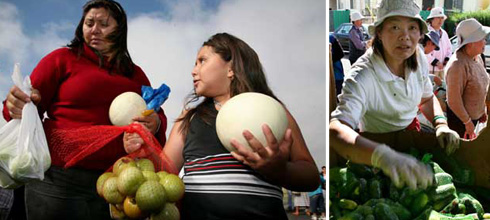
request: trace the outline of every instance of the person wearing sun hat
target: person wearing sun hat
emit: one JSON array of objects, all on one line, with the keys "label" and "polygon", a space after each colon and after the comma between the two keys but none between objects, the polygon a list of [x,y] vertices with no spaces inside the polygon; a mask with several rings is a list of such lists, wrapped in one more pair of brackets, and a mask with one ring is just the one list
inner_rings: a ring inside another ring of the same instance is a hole
[{"label": "person wearing sun hat", "polygon": [[400,0],[383,0],[379,6],[377,20],[368,29],[373,38],[371,41],[372,45],[366,52],[351,68],[345,77],[344,83],[337,108],[332,112],[329,126],[330,138],[330,145],[340,155],[354,163],[366,164],[381,169],[393,182],[398,187],[406,185],[413,189],[418,188],[425,188],[433,183],[433,173],[427,166],[412,156],[396,151],[403,146],[391,146],[371,140],[361,135],[362,133],[393,134],[408,133],[419,136],[420,126],[416,118],[419,109],[427,118],[433,119],[433,124],[436,129],[436,137],[439,143],[449,155],[459,147],[459,137],[456,132],[449,129],[442,110],[432,91],[432,85],[428,76],[428,63],[419,44],[419,40],[427,30],[425,22],[419,15],[420,8],[414,1]]},{"label": "person wearing sun hat", "polygon": [[479,122],[486,122],[488,117],[485,104],[488,99],[487,95],[490,79],[483,64],[480,54],[483,53],[486,42],[486,37],[490,32],[490,27],[484,26],[475,19],[471,18],[460,22],[456,29],[456,35],[458,39],[458,45],[455,52],[450,58],[446,72],[447,96],[447,102],[448,106],[447,115],[450,128],[458,132],[461,137],[472,139],[476,137],[475,131],[475,125]]},{"label": "person wearing sun hat", "polygon": [[428,54],[435,50],[436,51],[438,51],[440,49],[439,44],[439,40],[440,38],[438,34],[434,31],[430,31],[429,33],[426,33],[421,41],[421,43],[424,49],[424,53],[427,54]]},{"label": "person wearing sun hat", "polygon": [[452,54],[452,46],[447,33],[442,27],[447,17],[444,13],[443,8],[439,7],[434,7],[430,12],[429,16],[427,17],[428,29],[430,31],[434,31],[438,34],[440,39],[439,44],[440,49],[432,52],[427,55],[427,58],[432,67],[430,68],[430,72],[435,75],[443,79],[444,79],[444,68],[449,58]]},{"label": "person wearing sun hat", "polygon": [[[431,73],[429,73],[429,79],[430,77],[432,84],[433,82],[433,91],[439,101],[441,107],[444,112],[446,111],[446,85],[443,79]],[[439,35],[434,31],[430,31],[430,32],[425,34],[423,39],[421,40],[421,44],[423,47],[425,55],[428,56],[431,52],[439,50]],[[434,68],[434,66],[430,65],[431,67],[429,68]]]},{"label": "person wearing sun hat", "polygon": [[366,49],[366,44],[364,35],[361,29],[362,27],[362,19],[364,19],[364,17],[360,12],[356,11],[352,11],[350,16],[352,21],[353,25],[349,32],[349,60],[351,64],[355,63],[356,60],[365,53]]}]

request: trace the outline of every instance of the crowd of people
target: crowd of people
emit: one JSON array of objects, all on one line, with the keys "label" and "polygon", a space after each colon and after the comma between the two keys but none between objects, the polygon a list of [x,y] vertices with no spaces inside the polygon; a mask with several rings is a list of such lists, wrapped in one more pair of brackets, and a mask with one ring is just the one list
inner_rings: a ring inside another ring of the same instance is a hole
[{"label": "crowd of people", "polygon": [[[355,163],[365,164],[381,169],[398,187],[405,186],[412,188],[425,188],[433,182],[433,172],[415,158],[401,151],[398,146],[391,146],[365,138],[362,133],[389,134],[406,131],[413,131],[420,134],[421,127],[418,115],[422,114],[430,130],[448,155],[454,153],[459,147],[460,138],[473,139],[477,138],[476,123],[486,123],[488,116],[488,88],[490,79],[481,56],[483,52],[490,29],[473,18],[460,21],[455,30],[458,41],[458,45],[454,52],[448,35],[443,26],[446,19],[443,8],[438,7],[432,8],[426,20],[421,19],[420,8],[414,1],[396,0],[383,0],[378,8],[376,20],[369,28],[369,34],[374,37],[365,43],[367,50],[353,62],[349,54],[349,59],[352,64],[350,70],[343,75],[342,83],[336,109],[332,112],[329,126],[330,136],[330,147],[343,158]],[[351,18],[353,24],[349,52],[359,49],[359,39],[356,35],[362,15],[352,11]],[[332,53],[335,53],[335,39],[330,39],[332,46]]]},{"label": "crowd of people", "polygon": [[[320,173],[308,149],[300,129],[293,116],[285,107],[288,123],[288,127],[282,141],[278,141],[268,125],[264,125],[262,129],[267,141],[265,147],[250,131],[244,131],[243,135],[252,149],[247,148],[236,141],[230,141],[236,151],[229,152],[218,140],[215,123],[217,114],[223,104],[236,95],[247,92],[259,92],[280,101],[269,87],[259,56],[246,42],[228,33],[216,33],[204,42],[198,52],[191,75],[194,89],[172,129],[166,138],[167,118],[162,109],[145,116],[133,117],[133,123],[138,123],[153,134],[163,148],[162,158],[170,158],[172,163],[178,170],[183,169],[183,180],[186,190],[183,198],[179,204],[181,219],[288,219],[282,203],[282,187],[301,192],[311,192],[311,208],[319,207],[318,219],[326,218],[321,181],[325,182],[325,169]],[[13,192],[13,201],[22,201],[20,213],[10,210],[10,219],[110,219],[109,204],[96,193],[96,181],[118,158],[132,153],[144,146],[144,140],[136,133],[126,132],[114,141],[69,168],[65,168],[67,154],[58,151],[71,150],[54,140],[51,134],[56,131],[73,132],[78,128],[100,125],[111,125],[108,113],[111,102],[119,94],[130,91],[140,94],[142,85],[150,86],[150,82],[142,69],[133,62],[127,47],[128,24],[126,14],[122,6],[114,0],[90,0],[84,5],[81,18],[72,41],[65,47],[54,50],[42,59],[30,75],[33,90],[30,96],[15,86],[11,88],[3,104],[3,117],[8,121],[22,118],[22,110],[27,102],[33,102],[37,107],[42,119],[52,159],[51,167],[46,171],[44,180],[30,182]],[[5,214],[12,204],[12,191],[1,189],[0,194],[0,211]],[[232,166],[213,166],[213,159]],[[191,169],[195,163],[202,164],[205,169]]]}]

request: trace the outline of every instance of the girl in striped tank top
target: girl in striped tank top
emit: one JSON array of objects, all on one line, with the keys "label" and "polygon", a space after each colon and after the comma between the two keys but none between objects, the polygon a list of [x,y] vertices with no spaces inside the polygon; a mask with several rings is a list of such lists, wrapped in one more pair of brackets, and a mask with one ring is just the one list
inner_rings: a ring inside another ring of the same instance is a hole
[{"label": "girl in striped tank top", "polygon": [[[232,97],[244,92],[256,92],[266,94],[278,100],[267,84],[265,75],[258,57],[254,50],[243,41],[227,33],[219,33],[207,40],[198,53],[192,73],[194,90],[182,113],[172,128],[169,138],[163,150],[166,155],[171,158],[178,169],[184,168],[183,180],[186,188],[180,211],[183,219],[288,219],[283,207],[281,186],[296,191],[314,191],[320,183],[315,163],[308,150],[298,125],[292,115],[286,110],[289,123],[284,139],[281,143],[277,143],[274,136],[268,127],[263,130],[268,140],[267,149],[249,132],[243,132],[255,153],[238,144],[232,144],[237,150],[230,153],[221,143],[217,135],[215,123],[217,114],[223,104]],[[136,148],[137,138],[125,142],[125,148]]]}]

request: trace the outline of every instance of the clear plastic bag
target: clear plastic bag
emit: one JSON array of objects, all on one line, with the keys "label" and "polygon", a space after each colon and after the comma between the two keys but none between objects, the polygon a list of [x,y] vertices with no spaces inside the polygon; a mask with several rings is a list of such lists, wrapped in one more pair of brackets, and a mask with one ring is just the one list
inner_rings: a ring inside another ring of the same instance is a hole
[{"label": "clear plastic bag", "polygon": [[[16,188],[33,179],[44,180],[44,172],[51,166],[51,160],[46,138],[41,120],[38,114],[37,108],[31,101],[24,106],[22,113],[22,119],[12,119],[0,129],[0,186],[4,188]],[[25,93],[31,95],[31,83],[28,75],[23,80],[20,71],[19,64],[15,64],[12,76],[15,85]]]}]

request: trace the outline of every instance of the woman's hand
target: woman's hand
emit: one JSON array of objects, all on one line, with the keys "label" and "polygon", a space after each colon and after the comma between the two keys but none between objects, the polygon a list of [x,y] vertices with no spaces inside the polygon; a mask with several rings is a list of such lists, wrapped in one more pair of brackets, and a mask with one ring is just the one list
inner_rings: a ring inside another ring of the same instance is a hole
[{"label": "woman's hand", "polygon": [[36,105],[40,102],[41,98],[40,92],[36,89],[32,89],[32,93],[30,97],[20,89],[16,86],[14,85],[10,90],[6,100],[6,106],[9,112],[10,116],[14,119],[21,119],[22,117],[22,110],[25,104],[31,101],[33,101]]},{"label": "woman's hand", "polygon": [[475,131],[475,127],[472,121],[470,119],[468,122],[464,124],[465,126],[466,132],[465,130],[464,137],[465,139],[469,139],[471,140],[476,138],[476,135],[474,129]]},{"label": "woman's hand", "polygon": [[420,188],[425,189],[432,184],[434,175],[432,171],[429,167],[410,155],[398,152],[383,144],[379,144],[375,149],[371,158],[371,162],[373,166],[381,169],[393,182],[396,187],[400,188],[405,185],[412,189]]},{"label": "woman's hand", "polygon": [[232,146],[237,150],[231,153],[236,159],[249,166],[260,173],[266,176],[274,176],[285,170],[290,155],[290,148],[292,144],[291,129],[287,129],[282,142],[278,143],[274,135],[268,125],[263,125],[262,130],[266,138],[268,146],[264,147],[257,138],[256,139],[250,131],[244,131],[243,135],[249,144],[252,150],[250,150],[233,139],[231,142]]},{"label": "woman's hand", "polygon": [[136,133],[132,133],[124,132],[123,140],[125,152],[129,154],[141,148],[141,147],[144,143],[143,139]]},{"label": "woman's hand", "polygon": [[137,116],[132,119],[134,123],[135,122],[141,124],[145,127],[153,134],[155,134],[159,129],[160,124],[161,122],[159,117],[157,113],[156,112],[152,112],[150,115],[144,116]]}]

